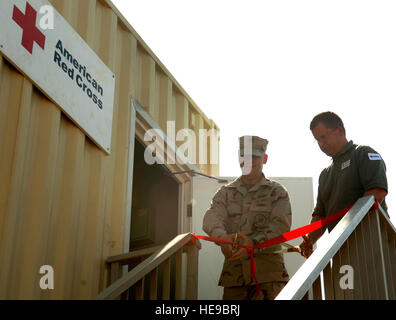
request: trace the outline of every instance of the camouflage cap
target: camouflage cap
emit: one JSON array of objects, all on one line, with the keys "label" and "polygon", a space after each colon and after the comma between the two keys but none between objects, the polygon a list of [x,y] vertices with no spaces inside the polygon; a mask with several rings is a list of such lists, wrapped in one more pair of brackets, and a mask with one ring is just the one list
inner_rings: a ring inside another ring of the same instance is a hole
[{"label": "camouflage cap", "polygon": [[266,153],[267,146],[268,144],[268,140],[261,138],[257,136],[243,136],[239,138],[239,152],[240,156],[244,156],[244,154],[250,154],[256,156],[264,156]]}]

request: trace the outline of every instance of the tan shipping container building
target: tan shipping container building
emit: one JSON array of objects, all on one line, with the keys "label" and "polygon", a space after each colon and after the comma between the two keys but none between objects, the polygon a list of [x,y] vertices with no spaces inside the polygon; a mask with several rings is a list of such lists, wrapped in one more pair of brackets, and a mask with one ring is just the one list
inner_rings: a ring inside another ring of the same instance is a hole
[{"label": "tan shipping container building", "polygon": [[[96,145],[38,87],[1,53],[0,58],[0,299],[91,299],[106,288],[109,271],[105,262],[108,257],[139,248],[167,243],[178,234],[191,231],[191,219],[188,215],[188,206],[192,200],[191,180],[193,173],[184,171],[198,170],[202,173],[214,176],[219,174],[219,164],[190,165],[181,163],[148,165],[144,159],[144,150],[152,142],[144,141],[145,132],[154,128],[160,128],[167,134],[167,121],[174,121],[176,133],[182,129],[192,129],[198,138],[200,129],[219,129],[214,122],[208,119],[115,7],[110,0],[51,0],[52,4],[116,76],[112,129],[111,153],[107,154]],[[51,265],[54,271],[54,290],[42,290],[39,285],[42,275],[39,271],[42,265]],[[208,160],[214,148],[218,150],[218,140],[213,143],[208,138],[206,151]],[[165,143],[165,154],[173,154],[176,146]],[[196,144],[197,160],[202,152]],[[177,141],[176,147],[184,142]]]}]

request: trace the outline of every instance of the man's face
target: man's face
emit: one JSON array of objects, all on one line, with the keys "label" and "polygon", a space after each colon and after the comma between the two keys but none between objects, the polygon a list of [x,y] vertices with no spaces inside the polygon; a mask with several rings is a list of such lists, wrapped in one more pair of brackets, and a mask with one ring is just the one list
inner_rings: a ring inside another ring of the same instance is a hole
[{"label": "man's face", "polygon": [[263,166],[267,161],[268,156],[267,155],[263,156],[257,156],[247,155],[243,157],[239,157],[240,166],[242,170],[242,175],[247,175],[254,176],[261,175],[263,167]]},{"label": "man's face", "polygon": [[327,127],[321,122],[311,131],[316,140],[321,150],[327,155],[333,157],[337,155],[342,149],[344,140],[345,139],[345,135],[341,127],[339,127],[336,129],[331,129]]}]

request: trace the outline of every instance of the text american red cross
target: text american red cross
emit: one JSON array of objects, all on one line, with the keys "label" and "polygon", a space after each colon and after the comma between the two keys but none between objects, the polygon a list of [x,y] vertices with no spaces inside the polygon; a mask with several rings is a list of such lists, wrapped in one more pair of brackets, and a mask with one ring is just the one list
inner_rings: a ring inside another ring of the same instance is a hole
[{"label": "text american red cross", "polygon": [[22,43],[21,43],[24,48],[32,54],[34,42],[36,42],[44,51],[45,43],[45,37],[43,33],[36,27],[36,23],[37,11],[26,1],[26,9],[24,14],[14,5],[13,15],[13,19],[23,30]]}]

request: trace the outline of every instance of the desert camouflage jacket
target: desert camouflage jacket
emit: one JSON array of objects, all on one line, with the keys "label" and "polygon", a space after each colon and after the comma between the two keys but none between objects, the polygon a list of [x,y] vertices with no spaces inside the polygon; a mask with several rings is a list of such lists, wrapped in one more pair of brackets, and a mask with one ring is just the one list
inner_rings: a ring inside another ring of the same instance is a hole
[{"label": "desert camouflage jacket", "polygon": [[[214,196],[210,207],[205,214],[203,221],[203,229],[209,236],[217,237],[225,233],[234,235],[238,230],[257,243],[270,239],[289,231],[291,226],[291,208],[289,196],[287,191],[280,183],[267,179],[263,174],[262,180],[249,189],[242,181],[241,177],[229,184],[221,187]],[[270,252],[281,249],[281,245],[256,250],[255,255],[257,279],[259,283],[274,281],[288,281],[289,277],[281,254],[271,254]],[[250,274],[250,258],[244,260],[232,261],[225,260],[220,278],[219,285],[224,287],[249,285],[253,284]]]}]

